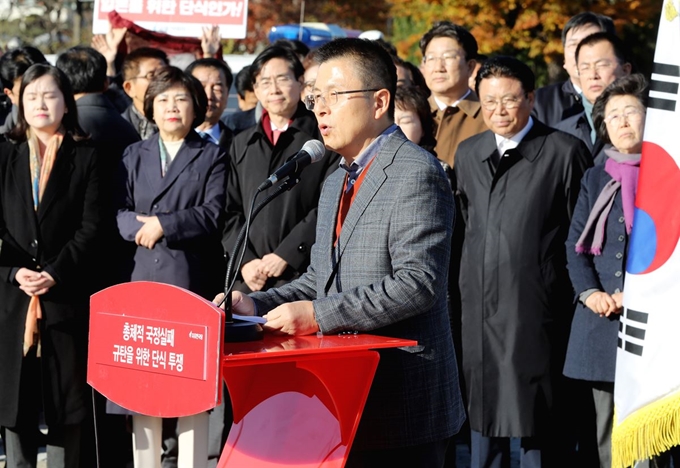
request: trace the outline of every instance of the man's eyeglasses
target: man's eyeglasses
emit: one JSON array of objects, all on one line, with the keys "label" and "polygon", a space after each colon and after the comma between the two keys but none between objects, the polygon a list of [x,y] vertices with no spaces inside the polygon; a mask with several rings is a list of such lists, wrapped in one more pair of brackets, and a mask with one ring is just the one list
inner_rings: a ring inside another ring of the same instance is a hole
[{"label": "man's eyeglasses", "polygon": [[622,113],[617,113],[608,115],[605,119],[606,124],[611,126],[618,127],[623,124],[624,119],[629,122],[637,121],[641,119],[645,112],[641,109],[632,106],[630,107],[626,107]]},{"label": "man's eyeglasses", "polygon": [[500,101],[496,100],[483,100],[481,104],[488,111],[494,111],[500,105],[507,110],[510,110],[518,108],[523,98],[523,97],[527,97],[525,93],[524,96],[508,96],[501,99]]},{"label": "man's eyeglasses", "polygon": [[380,91],[380,87],[375,89],[364,89],[358,90],[338,91],[334,90],[324,93],[318,93],[311,95],[307,95],[304,99],[304,104],[309,111],[314,110],[315,103],[321,103],[326,106],[331,107],[338,103],[338,95]]},{"label": "man's eyeglasses", "polygon": [[451,65],[460,60],[463,55],[458,52],[446,52],[440,56],[428,55],[423,58],[423,64],[427,67],[433,67],[437,65],[442,60],[447,66]]},{"label": "man's eyeglasses", "polygon": [[255,83],[255,87],[264,91],[269,90],[275,83],[278,88],[287,88],[291,87],[294,81],[292,77],[288,75],[282,75],[277,77],[274,79],[266,78],[259,81]]},{"label": "man's eyeglasses", "polygon": [[592,70],[598,72],[609,69],[618,65],[618,62],[613,62],[609,60],[599,60],[593,64],[587,63],[583,63],[578,66],[579,74],[588,73]]},{"label": "man's eyeglasses", "polygon": [[141,75],[133,77],[133,79],[145,79],[149,81],[155,76],[156,71],[155,70],[149,72],[144,75]]}]

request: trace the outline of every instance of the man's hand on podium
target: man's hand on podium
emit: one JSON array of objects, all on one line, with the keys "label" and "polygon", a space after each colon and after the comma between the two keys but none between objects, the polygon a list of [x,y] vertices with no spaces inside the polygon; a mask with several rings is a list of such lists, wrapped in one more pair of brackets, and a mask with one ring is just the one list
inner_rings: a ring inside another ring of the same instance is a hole
[{"label": "man's hand on podium", "polygon": [[263,325],[266,330],[272,331],[279,334],[296,335],[308,335],[313,334],[320,330],[315,318],[314,309],[312,301],[297,301],[278,306],[263,317],[267,319],[267,323]]},{"label": "man's hand on podium", "polygon": [[[249,296],[238,291],[234,291],[232,294],[232,312],[239,315],[243,315],[252,316],[256,315],[255,305],[253,301]],[[224,297],[224,293],[219,293],[213,300],[213,304],[220,304]],[[224,309],[224,304],[222,304],[220,308]]]},{"label": "man's hand on podium", "polygon": [[[318,332],[320,329],[315,319],[314,309],[312,301],[298,301],[287,303],[273,309],[263,317],[268,320],[263,326],[266,331],[284,335],[309,335]],[[232,293],[232,310],[233,314],[255,316],[256,312],[254,301],[249,296],[238,291]],[[213,303],[219,304],[224,297],[224,293],[220,293],[213,299]]]}]

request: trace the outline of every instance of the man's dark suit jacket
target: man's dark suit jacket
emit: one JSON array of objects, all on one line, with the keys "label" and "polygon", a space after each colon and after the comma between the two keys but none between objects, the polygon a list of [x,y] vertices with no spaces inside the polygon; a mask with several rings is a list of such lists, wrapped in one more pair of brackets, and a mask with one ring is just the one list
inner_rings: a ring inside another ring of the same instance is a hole
[{"label": "man's dark suit jacket", "polygon": [[581,95],[577,92],[570,80],[546,86],[538,89],[535,93],[535,98],[534,107],[532,115],[538,120],[550,127],[554,127],[563,120],[579,113],[583,111],[582,99]]},{"label": "man's dark suit jacket", "polygon": [[228,153],[232,142],[234,137],[233,131],[229,128],[220,120],[218,123],[220,130],[220,137],[218,142],[218,146]]},{"label": "man's dark suit jacket", "polygon": [[584,110],[578,114],[568,118],[558,124],[554,128],[577,137],[586,144],[592,155],[595,165],[606,163],[606,156],[604,152],[605,143],[597,137],[594,144],[591,139],[591,127]]},{"label": "man's dark suit jacket", "polygon": [[224,125],[230,129],[233,132],[234,136],[242,131],[255,125],[256,123],[256,108],[245,111],[239,111],[224,115],[221,119]]},{"label": "man's dark suit jacket", "polygon": [[93,93],[84,95],[76,101],[79,124],[91,138],[98,150],[98,154],[113,165],[116,170],[124,151],[130,144],[140,141],[139,136],[130,123],[123,118],[110,101],[103,93]]},{"label": "man's dark suit jacket", "polygon": [[107,249],[103,253],[102,262],[107,265],[101,288],[120,282],[122,277],[118,268],[126,261],[132,261],[132,251],[123,241],[115,228],[115,213],[113,207],[113,190],[114,176],[117,172],[123,153],[128,146],[140,140],[139,136],[130,123],[123,119],[117,110],[106,96],[102,93],[89,93],[76,100],[79,125],[88,134],[96,149],[102,163],[103,170],[102,189],[105,194],[108,215],[105,220],[106,227],[105,232]]}]

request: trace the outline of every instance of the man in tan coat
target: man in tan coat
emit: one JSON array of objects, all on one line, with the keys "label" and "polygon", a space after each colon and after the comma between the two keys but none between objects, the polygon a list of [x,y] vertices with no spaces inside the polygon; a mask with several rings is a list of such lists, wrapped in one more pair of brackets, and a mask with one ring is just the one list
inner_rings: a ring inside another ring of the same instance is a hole
[{"label": "man in tan coat", "polygon": [[474,91],[469,88],[468,81],[474,69],[477,52],[477,43],[474,37],[463,27],[447,21],[443,21],[435,24],[421,39],[420,46],[423,56],[422,71],[431,94],[429,100],[435,123],[436,151],[438,158],[453,167],[455,153],[460,142],[487,129],[482,118],[479,100]]}]

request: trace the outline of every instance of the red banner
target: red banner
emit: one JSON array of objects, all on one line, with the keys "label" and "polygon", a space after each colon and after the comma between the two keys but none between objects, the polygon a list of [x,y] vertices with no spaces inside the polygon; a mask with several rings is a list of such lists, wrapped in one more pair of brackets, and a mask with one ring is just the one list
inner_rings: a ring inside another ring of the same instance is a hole
[{"label": "red banner", "polygon": [[162,32],[176,36],[196,37],[200,36],[202,26],[213,25],[219,25],[222,38],[245,38],[246,31],[248,0],[95,0],[94,9],[93,34],[104,34],[109,30],[108,17],[109,13],[115,11],[124,18],[152,31]]}]

